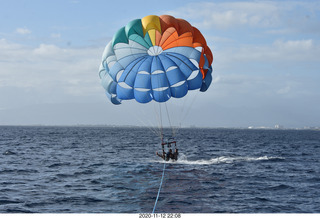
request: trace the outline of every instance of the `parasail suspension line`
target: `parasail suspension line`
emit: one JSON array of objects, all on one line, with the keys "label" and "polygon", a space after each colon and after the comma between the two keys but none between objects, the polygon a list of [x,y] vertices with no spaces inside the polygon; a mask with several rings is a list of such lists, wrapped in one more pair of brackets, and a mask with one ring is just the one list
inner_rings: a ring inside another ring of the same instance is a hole
[{"label": "parasail suspension line", "polygon": [[[161,104],[159,101],[159,107],[160,125],[160,133],[161,143],[162,147],[164,147],[164,143],[163,128],[163,122]],[[165,173],[166,163],[164,162],[163,168],[161,181],[159,187],[158,192],[155,203],[153,209],[152,213],[154,213],[156,208],[157,203],[159,198]],[[169,123],[171,128],[172,128],[172,126],[169,115],[166,103],[165,101],[165,107]],[[162,64],[161,63],[160,64],[158,58],[156,55],[156,60],[158,65]],[[160,83],[158,80],[158,85],[160,88]]]},{"label": "parasail suspension line", "polygon": [[164,177],[165,169],[166,165],[165,164],[167,163],[164,163],[163,169],[162,176],[160,184],[158,191],[158,192],[154,206],[152,213],[156,212],[155,211],[158,200],[160,193]]}]

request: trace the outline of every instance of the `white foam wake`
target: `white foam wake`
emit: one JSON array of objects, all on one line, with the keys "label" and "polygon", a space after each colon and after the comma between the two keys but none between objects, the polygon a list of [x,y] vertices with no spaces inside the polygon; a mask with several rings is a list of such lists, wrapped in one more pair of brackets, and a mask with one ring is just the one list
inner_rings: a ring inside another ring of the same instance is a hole
[{"label": "white foam wake", "polygon": [[223,156],[215,158],[211,158],[210,160],[206,160],[202,159],[198,160],[186,160],[188,159],[184,156],[182,156],[176,163],[182,164],[199,165],[210,165],[224,163],[246,162],[259,161],[268,160],[279,159],[283,159],[285,158],[277,157],[270,157],[266,156],[256,157],[227,157]]},{"label": "white foam wake", "polygon": [[[203,159],[195,160],[188,160],[186,156],[185,155],[180,153],[179,160],[177,161],[169,161],[169,163],[179,164],[194,165],[211,165],[223,163],[228,163],[243,162],[262,161],[266,160],[285,159],[281,157],[262,156],[260,157],[229,157],[223,156],[215,158],[212,158],[208,160]],[[156,160],[156,162],[164,162],[163,160],[159,159],[160,160]]]}]

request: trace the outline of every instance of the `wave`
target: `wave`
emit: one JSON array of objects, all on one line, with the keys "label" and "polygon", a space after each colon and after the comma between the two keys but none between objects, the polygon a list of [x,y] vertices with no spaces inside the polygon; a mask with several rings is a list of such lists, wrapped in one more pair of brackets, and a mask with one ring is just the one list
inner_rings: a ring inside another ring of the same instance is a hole
[{"label": "wave", "polygon": [[[280,157],[265,156],[255,157],[229,157],[223,156],[209,159],[209,160],[202,159],[198,160],[188,160],[186,156],[182,154],[180,154],[178,161],[170,161],[167,163],[177,164],[196,165],[211,165],[225,163],[245,162],[262,161],[268,161],[273,160],[271,161],[279,160],[283,160],[286,158]],[[157,162],[163,162],[165,161],[159,160],[154,161]]]}]

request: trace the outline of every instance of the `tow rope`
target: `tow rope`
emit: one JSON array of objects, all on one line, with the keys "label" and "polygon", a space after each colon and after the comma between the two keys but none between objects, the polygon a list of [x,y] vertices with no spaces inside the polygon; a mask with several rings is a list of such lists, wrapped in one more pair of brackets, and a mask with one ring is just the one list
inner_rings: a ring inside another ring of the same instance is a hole
[{"label": "tow rope", "polygon": [[163,168],[162,176],[158,192],[156,200],[154,206],[152,213],[156,212],[155,211],[158,200],[160,193],[164,177],[165,170],[166,164],[165,162]]}]

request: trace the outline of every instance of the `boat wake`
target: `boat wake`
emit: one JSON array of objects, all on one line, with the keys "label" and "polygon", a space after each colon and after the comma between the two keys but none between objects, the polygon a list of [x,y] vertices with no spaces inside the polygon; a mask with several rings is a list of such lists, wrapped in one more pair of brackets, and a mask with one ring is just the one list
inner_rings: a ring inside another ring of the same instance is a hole
[{"label": "boat wake", "polygon": [[[280,157],[265,156],[255,157],[229,157],[223,156],[209,159],[209,160],[202,159],[196,160],[188,160],[186,156],[184,154],[180,154],[179,159],[178,161],[169,161],[168,163],[176,164],[193,165],[211,165],[225,163],[247,162],[262,161],[276,161],[283,160],[286,158]],[[162,163],[165,161],[158,159],[160,160],[153,160],[153,162],[157,162]]]},{"label": "boat wake", "polygon": [[258,157],[230,157],[220,156],[222,157],[212,158],[209,160],[203,160],[205,159],[198,160],[194,160],[180,159],[177,163],[183,164],[198,165],[210,165],[224,163],[246,162],[259,161],[276,160],[283,159],[285,158],[275,157],[270,157],[266,156]]}]

